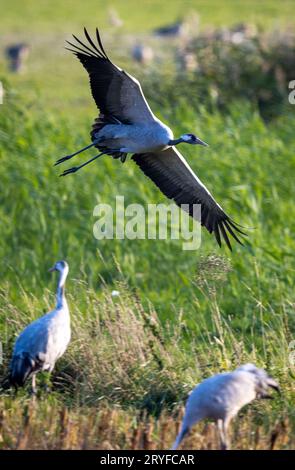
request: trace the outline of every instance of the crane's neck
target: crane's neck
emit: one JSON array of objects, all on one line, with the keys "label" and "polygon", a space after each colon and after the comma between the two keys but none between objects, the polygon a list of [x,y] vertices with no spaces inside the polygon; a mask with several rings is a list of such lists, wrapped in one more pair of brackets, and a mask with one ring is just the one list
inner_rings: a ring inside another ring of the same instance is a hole
[{"label": "crane's neck", "polygon": [[170,146],[174,146],[183,142],[184,142],[182,138],[177,138],[179,139],[173,139],[169,140],[168,145]]},{"label": "crane's neck", "polygon": [[67,303],[65,297],[65,283],[67,276],[68,272],[65,268],[60,274],[59,280],[58,282],[56,298],[57,299],[56,304],[57,309],[59,309],[67,305]]}]

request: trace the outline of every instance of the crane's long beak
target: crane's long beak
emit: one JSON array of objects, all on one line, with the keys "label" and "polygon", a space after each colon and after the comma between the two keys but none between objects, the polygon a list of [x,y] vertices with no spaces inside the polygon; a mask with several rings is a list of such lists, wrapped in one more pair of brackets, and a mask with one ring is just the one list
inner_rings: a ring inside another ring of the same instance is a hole
[{"label": "crane's long beak", "polygon": [[275,380],[270,377],[268,379],[268,386],[275,390],[280,396],[281,394],[281,390],[278,384]]},{"label": "crane's long beak", "polygon": [[49,272],[54,272],[56,270],[54,266],[47,271]]},{"label": "crane's long beak", "polygon": [[209,146],[209,145],[200,139],[198,138],[196,138],[195,144],[198,144],[204,146]]}]

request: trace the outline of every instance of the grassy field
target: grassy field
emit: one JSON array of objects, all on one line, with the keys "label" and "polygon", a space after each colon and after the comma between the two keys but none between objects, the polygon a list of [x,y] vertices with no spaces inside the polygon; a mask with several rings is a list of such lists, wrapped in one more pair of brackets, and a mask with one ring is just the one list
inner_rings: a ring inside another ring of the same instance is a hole
[{"label": "grassy field", "polygon": [[86,24],[90,27],[97,27],[97,21],[107,23],[108,15],[111,8],[115,9],[124,22],[124,29],[128,32],[138,33],[142,31],[147,31],[151,28],[162,26],[165,21],[170,22],[194,11],[200,15],[202,25],[228,25],[242,21],[249,22],[254,22],[261,26],[277,26],[290,24],[293,5],[292,0],[282,0],[279,5],[275,0],[262,0],[258,2],[252,0],[242,1],[224,0],[221,9],[219,0],[187,0],[183,1],[172,0],[168,3],[157,0],[144,0],[141,4],[142,8],[138,8],[138,2],[131,0],[125,2],[121,0],[114,0],[107,2],[100,0],[89,0],[84,4],[76,0],[64,0],[60,2],[54,0],[49,3],[45,0],[38,2],[34,0],[28,0],[24,6],[19,0],[11,0],[10,5],[10,13],[3,16],[2,31],[23,33],[25,25],[29,24],[30,31],[40,33],[55,30],[63,33],[76,27],[80,28],[81,24]]},{"label": "grassy field", "polygon": [[[222,2],[172,2],[149,1],[136,10],[133,0],[111,2],[125,22],[123,30],[112,33],[107,21],[108,8],[101,2],[58,2],[27,1],[25,7],[17,0],[12,0],[10,11],[1,18],[3,47],[12,42],[26,40],[32,48],[25,74],[14,76],[8,72],[4,60],[0,61],[0,77],[6,92],[0,111],[0,229],[1,282],[0,289],[0,330],[4,356],[0,374],[5,377],[12,346],[16,336],[27,323],[53,306],[56,281],[46,270],[58,259],[65,258],[71,267],[67,289],[73,324],[73,339],[67,353],[57,366],[53,379],[53,393],[48,397],[43,391],[37,404],[32,404],[25,390],[16,397],[9,391],[2,389],[0,399],[0,448],[167,448],[172,443],[180,422],[184,400],[194,384],[213,373],[234,368],[237,364],[250,361],[267,368],[282,386],[283,396],[272,401],[256,403],[243,411],[232,429],[233,448],[294,448],[294,385],[295,369],[290,360],[290,343],[294,338],[294,262],[295,244],[294,173],[295,167],[294,106],[289,105],[275,120],[265,124],[254,104],[243,101],[234,102],[226,113],[201,105],[193,108],[189,105],[190,93],[198,92],[187,88],[179,91],[183,98],[175,105],[168,99],[160,106],[153,97],[148,72],[131,63],[129,56],[132,37],[144,38],[152,28],[173,21],[182,13],[194,8],[200,14],[202,27],[228,25],[243,21],[253,21],[268,28],[288,26],[292,2]],[[115,195],[125,195],[125,203],[167,202],[160,192],[148,182],[131,161],[123,165],[106,157],[72,177],[58,178],[59,169],[52,166],[56,159],[88,143],[90,126],[97,112],[90,96],[87,76],[73,57],[64,51],[64,40],[73,32],[78,34],[84,26],[105,28],[104,41],[118,61],[139,77],[156,114],[171,126],[175,134],[193,131],[211,145],[208,149],[180,148],[193,168],[233,219],[249,228],[245,247],[235,246],[233,253],[218,247],[210,235],[203,231],[201,249],[195,252],[182,251],[182,240],[96,240],[93,236],[94,206],[99,202],[115,205]],[[184,443],[184,447],[215,448],[217,444],[214,428],[202,423]],[[120,292],[118,299],[110,296],[113,288]]]}]

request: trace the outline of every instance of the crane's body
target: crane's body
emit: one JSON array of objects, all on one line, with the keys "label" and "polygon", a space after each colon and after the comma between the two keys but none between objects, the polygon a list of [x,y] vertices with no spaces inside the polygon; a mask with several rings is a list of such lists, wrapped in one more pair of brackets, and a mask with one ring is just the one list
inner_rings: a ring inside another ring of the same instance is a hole
[{"label": "crane's body", "polygon": [[229,373],[223,373],[207,378],[194,389],[187,400],[185,413],[180,431],[171,449],[176,449],[180,444],[182,440],[195,423],[206,418],[213,420],[217,423],[221,440],[221,446],[224,450],[229,447],[227,432],[229,424],[232,419],[239,411],[243,407],[257,398],[270,398],[268,391],[268,386],[278,390],[278,384],[270,377],[266,373],[263,369],[259,369],[252,364],[246,364]]},{"label": "crane's body", "polygon": [[237,371],[230,373],[225,373],[216,375],[205,380],[191,393],[187,403],[187,422],[194,423],[196,419],[208,418],[216,421],[222,419],[229,415],[234,416],[240,408],[252,401],[256,396],[252,378],[249,374],[241,371]]},{"label": "crane's body", "polygon": [[52,372],[56,362],[65,352],[70,341],[71,336],[70,315],[66,299],[64,293],[64,286],[68,270],[68,265],[63,261],[59,261],[52,270],[58,270],[60,274],[57,291],[57,301],[55,309],[28,325],[22,332],[17,339],[14,348],[10,368],[10,382],[16,387],[23,386],[27,379],[32,375],[32,387],[34,393],[36,391],[35,382],[35,376],[37,372],[42,371]]},{"label": "crane's body", "polygon": [[14,351],[14,362],[21,361],[24,356],[29,355],[36,364],[36,369],[52,372],[55,363],[64,353],[70,340],[70,317],[68,307],[64,305],[63,307],[55,310],[38,319],[27,326],[19,336],[15,344]]},{"label": "crane's body", "polygon": [[113,151],[117,149],[120,153],[139,153],[163,151],[169,147],[169,143],[173,138],[173,134],[170,128],[157,119],[155,117],[155,120],[149,124],[145,123],[138,123],[131,126],[127,124],[108,124],[94,134],[94,139],[97,143],[97,145],[101,144],[113,150]]},{"label": "crane's body", "polygon": [[82,164],[65,170],[61,176],[74,173],[103,155],[110,155],[114,158],[120,158],[123,163],[128,154],[132,154],[132,159],[139,167],[158,187],[168,198],[172,199],[194,218],[198,212],[194,210],[194,205],[201,205],[201,215],[198,220],[210,233],[214,233],[220,247],[222,238],[231,250],[228,233],[241,245],[238,234],[244,234],[237,225],[223,210],[177,150],[175,146],[182,143],[207,146],[200,138],[189,132],[174,140],[172,130],[154,115],[145,98],[139,82],[133,77],[113,63],[108,57],[102,44],[98,30],[96,30],[96,43],[83,28],[87,42],[85,45],[78,37],[74,36],[76,44],[67,41],[72,50],[89,74],[91,91],[96,104],[99,110],[99,115],[92,126],[91,137],[92,143],[77,151],[58,160],[56,165],[64,162],[92,147],[98,148],[100,153]]}]

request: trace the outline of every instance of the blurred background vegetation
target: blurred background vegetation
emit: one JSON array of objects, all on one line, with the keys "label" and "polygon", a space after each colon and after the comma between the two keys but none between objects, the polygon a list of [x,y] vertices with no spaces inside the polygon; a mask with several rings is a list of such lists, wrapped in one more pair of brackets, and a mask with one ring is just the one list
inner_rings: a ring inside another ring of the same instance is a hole
[{"label": "blurred background vegetation", "polygon": [[[294,189],[295,147],[294,143],[295,109],[288,101],[289,81],[295,79],[294,1],[144,1],[140,3],[133,1],[27,1],[11,0],[8,11],[1,0],[1,38],[0,77],[4,90],[3,103],[0,107],[0,251],[1,261],[0,327],[5,359],[0,374],[5,377],[13,340],[23,326],[52,307],[56,280],[46,272],[56,259],[65,258],[70,266],[68,292],[74,326],[73,342],[54,376],[54,392],[48,403],[53,417],[51,430],[27,408],[27,395],[21,395],[16,402],[6,390],[0,400],[0,410],[8,424],[0,442],[1,447],[43,446],[36,438],[41,429],[52,434],[51,447],[61,445],[64,413],[73,413],[73,421],[90,406],[104,414],[103,421],[112,423],[108,413],[119,413],[115,420],[125,422],[121,438],[109,431],[84,443],[83,423],[80,437],[64,446],[167,447],[174,436],[164,437],[169,420],[197,381],[217,371],[231,368],[242,361],[252,360],[267,368],[283,383],[284,397],[270,404],[257,404],[243,435],[235,434],[235,446],[270,447],[274,434],[292,434],[294,415],[292,409],[294,368],[289,360],[289,343],[294,337],[294,278],[295,228]],[[97,113],[88,85],[88,77],[77,60],[63,48],[73,33],[81,37],[84,25],[91,33],[98,25],[106,49],[113,60],[138,78],[155,114],[171,126],[175,135],[193,131],[211,145],[205,150],[187,147],[180,149],[199,176],[233,219],[251,229],[244,247],[234,246],[234,253],[219,249],[212,237],[203,231],[201,249],[196,252],[182,251],[182,240],[95,240],[93,236],[93,208],[99,202],[115,205],[115,195],[124,195],[126,204],[168,202],[130,161],[123,165],[106,157],[73,177],[58,178],[59,168],[52,168],[56,159],[88,143],[91,124]],[[25,45],[19,73],[13,73],[7,56],[9,48],[18,44]],[[281,437],[280,448],[292,447],[292,441]],[[215,442],[204,443],[195,438],[190,445],[215,446]],[[17,424],[24,405],[23,428],[18,432]],[[111,298],[113,288],[120,292],[119,298]],[[136,433],[130,437],[125,423]],[[258,432],[257,443],[250,436]],[[150,413],[156,421],[150,424]]]}]

